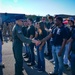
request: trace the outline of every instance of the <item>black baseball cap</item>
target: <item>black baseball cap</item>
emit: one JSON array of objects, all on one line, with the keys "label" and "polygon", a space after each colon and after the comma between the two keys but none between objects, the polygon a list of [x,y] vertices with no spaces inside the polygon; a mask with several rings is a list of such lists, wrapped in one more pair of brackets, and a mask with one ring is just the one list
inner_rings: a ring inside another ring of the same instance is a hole
[{"label": "black baseball cap", "polygon": [[16,17],[15,15],[15,20],[26,19],[24,15],[17,15]]}]

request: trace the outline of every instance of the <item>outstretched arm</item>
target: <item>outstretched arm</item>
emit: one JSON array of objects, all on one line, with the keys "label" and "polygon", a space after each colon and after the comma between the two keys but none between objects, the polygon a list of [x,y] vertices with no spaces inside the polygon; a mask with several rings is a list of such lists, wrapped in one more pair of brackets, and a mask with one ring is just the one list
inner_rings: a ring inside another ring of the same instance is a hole
[{"label": "outstretched arm", "polygon": [[46,41],[52,37],[52,33],[51,33],[43,39],[42,38],[41,42],[45,42]]}]

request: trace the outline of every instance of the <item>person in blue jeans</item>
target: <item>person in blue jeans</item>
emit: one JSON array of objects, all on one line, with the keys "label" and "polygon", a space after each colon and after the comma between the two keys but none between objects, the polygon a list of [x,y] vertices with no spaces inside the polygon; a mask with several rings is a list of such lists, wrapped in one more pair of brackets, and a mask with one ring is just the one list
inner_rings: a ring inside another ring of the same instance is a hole
[{"label": "person in blue jeans", "polygon": [[53,40],[53,44],[52,47],[53,55],[55,63],[54,71],[49,73],[49,75],[63,75],[63,60],[64,50],[67,39],[67,32],[65,26],[63,24],[63,19],[61,17],[57,17],[56,20],[55,26],[56,24],[56,26],[53,30],[52,28],[52,32],[46,37],[42,40],[40,41],[42,42],[47,40],[51,38],[52,36]]},{"label": "person in blue jeans", "polygon": [[2,46],[3,42],[2,33],[1,27],[0,30],[0,67],[4,67],[4,65],[2,61]]},{"label": "person in blue jeans", "polygon": [[[37,59],[38,57],[37,65],[38,71],[41,72],[45,71],[45,63],[44,54],[45,42],[43,42],[36,47],[37,51]],[[36,39],[39,40],[41,40],[47,36],[47,33],[45,29],[44,28],[44,24],[45,23],[41,22],[40,21],[38,31],[38,35]]]},{"label": "person in blue jeans", "polygon": [[43,46],[41,50],[40,51],[40,46],[42,45],[40,45],[35,48],[37,48],[37,52],[38,62],[37,61],[38,66],[37,64],[38,70],[39,72],[44,71],[45,71],[45,62],[44,55],[44,51],[45,45]]},{"label": "person in blue jeans", "polygon": [[[27,30],[28,26],[27,19],[26,19],[22,22],[25,22],[23,24],[22,31],[25,37],[27,37]],[[24,51],[25,55],[24,53],[24,58],[28,58],[28,52],[26,43],[24,43]]]},{"label": "person in blue jeans", "polygon": [[72,28],[71,35],[71,36],[69,40],[70,41],[70,45],[68,55],[69,61],[70,59],[71,67],[72,75],[75,75],[75,30],[74,21],[72,17],[71,19],[70,17],[69,22]]},{"label": "person in blue jeans", "polygon": [[73,36],[71,39],[70,49],[69,52],[68,56],[71,63],[71,67],[72,75],[75,75],[75,32]]}]

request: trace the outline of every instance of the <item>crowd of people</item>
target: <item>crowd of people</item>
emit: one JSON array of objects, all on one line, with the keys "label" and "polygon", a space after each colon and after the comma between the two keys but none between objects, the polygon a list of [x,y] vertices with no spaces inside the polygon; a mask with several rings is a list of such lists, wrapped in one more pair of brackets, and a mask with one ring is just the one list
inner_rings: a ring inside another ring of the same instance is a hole
[{"label": "crowd of people", "polygon": [[[3,22],[2,26],[2,30],[3,36],[4,41],[8,42],[8,40],[12,41],[12,29],[15,23],[13,22],[9,22],[11,21],[7,22]],[[9,36],[9,40],[8,38]]]},{"label": "crowd of people", "polygon": [[[38,16],[37,19],[35,21],[31,18],[25,18],[22,16],[18,16],[14,19],[16,19],[15,24],[16,25],[10,25],[11,23],[8,24],[8,25],[10,29],[10,31],[8,30],[8,32],[10,36],[10,40],[12,40],[13,44],[13,52],[15,60],[15,75],[23,75],[22,70],[23,70],[23,56],[24,56],[25,57],[24,58],[28,58],[27,62],[26,60],[28,66],[32,66],[36,65],[35,66],[34,68],[38,70],[38,72],[45,72],[45,59],[44,57],[45,55],[49,57],[50,62],[53,62],[54,64],[54,71],[49,73],[49,75],[63,75],[64,65],[67,66],[69,67],[67,68],[71,68],[72,74],[73,75],[75,75],[75,29],[74,20],[71,16],[68,20],[68,23],[65,25],[63,22],[63,18],[59,17],[53,18],[52,16],[48,16],[46,19],[46,17],[42,17],[41,20]],[[2,44],[1,44],[3,41],[2,36],[2,32],[0,28],[0,63],[2,63]],[[4,22],[3,27],[4,32],[3,30],[4,37],[6,36],[5,32],[7,29],[4,29],[6,24]],[[34,50],[36,49],[37,59],[37,61],[35,61],[35,54]],[[24,53],[25,51],[24,55],[23,55],[22,56],[22,49],[24,45]]]}]

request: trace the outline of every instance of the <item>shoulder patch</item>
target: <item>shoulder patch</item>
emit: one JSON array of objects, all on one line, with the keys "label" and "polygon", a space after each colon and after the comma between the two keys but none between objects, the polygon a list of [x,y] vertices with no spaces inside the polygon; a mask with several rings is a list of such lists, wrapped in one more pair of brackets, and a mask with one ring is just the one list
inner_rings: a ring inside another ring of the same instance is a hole
[{"label": "shoulder patch", "polygon": [[18,33],[22,33],[22,31],[20,30],[18,30]]}]

